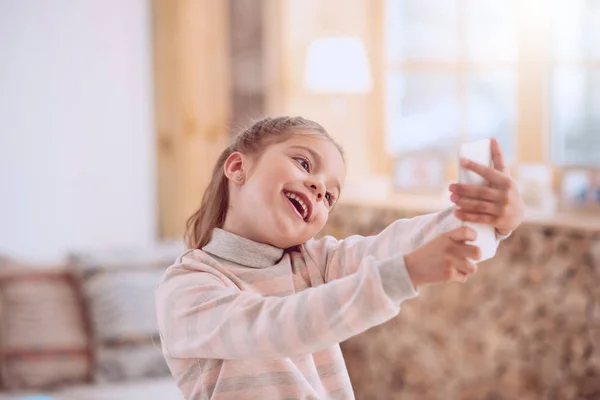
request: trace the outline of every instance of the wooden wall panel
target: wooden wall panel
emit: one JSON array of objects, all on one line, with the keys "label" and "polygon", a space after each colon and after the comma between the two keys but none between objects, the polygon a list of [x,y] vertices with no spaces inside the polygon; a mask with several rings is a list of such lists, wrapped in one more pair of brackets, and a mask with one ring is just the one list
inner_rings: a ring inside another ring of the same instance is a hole
[{"label": "wooden wall panel", "polygon": [[[385,144],[383,97],[384,92],[382,71],[383,65],[383,0],[265,0],[265,39],[266,75],[266,112],[273,114],[301,115],[320,122],[345,149],[346,153],[349,179],[360,179],[369,174],[387,172],[390,164],[384,153]],[[372,93],[344,95],[312,93],[304,87],[304,72],[307,48],[313,40],[322,36],[354,35],[364,40],[370,60],[374,84]]]},{"label": "wooden wall panel", "polygon": [[157,160],[159,231],[161,238],[181,237],[188,217],[199,205],[204,190],[209,181],[212,167],[219,153],[228,144],[228,122],[230,111],[228,2],[208,0],[153,0],[154,70]]},{"label": "wooden wall panel", "polygon": [[549,87],[550,51],[548,37],[550,26],[550,17],[548,7],[544,7],[544,0],[532,0],[519,3],[518,13],[519,21],[519,30],[518,107],[517,136],[517,160],[521,163],[546,163],[550,161],[549,157],[550,153],[549,145],[550,141],[548,121],[549,111]]}]

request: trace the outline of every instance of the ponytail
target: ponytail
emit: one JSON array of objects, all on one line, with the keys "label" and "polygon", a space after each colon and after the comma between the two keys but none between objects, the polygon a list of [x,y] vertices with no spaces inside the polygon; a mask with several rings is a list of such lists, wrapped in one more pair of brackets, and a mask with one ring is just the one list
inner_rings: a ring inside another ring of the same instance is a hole
[{"label": "ponytail", "polygon": [[220,155],[213,170],[210,182],[203,195],[200,208],[187,220],[186,227],[186,243],[188,248],[194,249],[199,249],[203,247],[210,241],[212,232],[215,228],[223,226],[226,217],[229,197],[228,184],[228,180],[223,172],[224,164],[231,153],[230,148],[226,148]]}]

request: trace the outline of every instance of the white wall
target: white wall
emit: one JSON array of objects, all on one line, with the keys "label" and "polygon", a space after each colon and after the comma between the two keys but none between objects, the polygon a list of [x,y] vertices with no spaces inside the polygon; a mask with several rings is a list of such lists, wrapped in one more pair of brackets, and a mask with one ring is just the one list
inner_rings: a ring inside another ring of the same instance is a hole
[{"label": "white wall", "polygon": [[0,253],[36,261],[52,261],[60,259],[69,251],[78,249],[103,248],[115,245],[144,245],[154,240],[156,232],[151,63],[150,5],[148,0],[0,0]]}]

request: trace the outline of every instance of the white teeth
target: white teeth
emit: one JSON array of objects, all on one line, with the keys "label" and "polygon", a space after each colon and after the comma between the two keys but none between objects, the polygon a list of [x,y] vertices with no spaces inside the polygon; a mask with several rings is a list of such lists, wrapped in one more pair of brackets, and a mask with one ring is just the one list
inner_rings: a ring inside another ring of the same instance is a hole
[{"label": "white teeth", "polygon": [[303,213],[302,217],[305,219],[307,217],[308,213],[308,207],[300,197],[292,193],[287,193],[286,191],[285,195],[289,198],[296,200],[301,205],[303,209]]}]

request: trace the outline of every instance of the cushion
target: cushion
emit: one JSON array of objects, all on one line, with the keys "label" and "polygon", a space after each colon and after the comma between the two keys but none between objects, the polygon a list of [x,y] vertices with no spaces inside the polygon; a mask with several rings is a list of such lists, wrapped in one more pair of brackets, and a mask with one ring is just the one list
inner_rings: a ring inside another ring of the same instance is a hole
[{"label": "cushion", "polygon": [[0,400],[116,400],[183,400],[184,398],[172,377],[157,378],[116,383],[76,385],[45,392],[42,394],[38,391],[26,391],[12,392],[8,394],[0,392]]},{"label": "cushion", "polygon": [[95,365],[94,378],[99,382],[115,382],[171,375],[161,351],[155,308],[154,291],[166,268],[171,265],[184,249],[183,244],[179,242],[169,242],[146,248],[109,250],[99,252],[73,255],[71,259],[79,274],[83,293],[87,306],[94,343]]},{"label": "cushion", "polygon": [[91,381],[91,344],[85,320],[81,294],[74,276],[65,266],[49,267],[35,266],[4,260],[0,269],[0,375],[3,388],[11,390],[52,388],[62,384],[87,382]]}]

